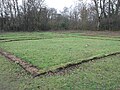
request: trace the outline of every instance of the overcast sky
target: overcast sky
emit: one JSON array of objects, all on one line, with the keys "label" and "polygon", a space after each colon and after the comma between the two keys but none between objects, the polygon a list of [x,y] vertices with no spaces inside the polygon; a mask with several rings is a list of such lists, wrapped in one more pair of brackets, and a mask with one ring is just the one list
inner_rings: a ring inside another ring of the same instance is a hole
[{"label": "overcast sky", "polygon": [[58,11],[63,9],[65,7],[69,7],[75,3],[75,2],[79,0],[46,0],[46,4],[48,7],[52,7],[57,9]]},{"label": "overcast sky", "polygon": [[[63,9],[65,7],[69,7],[74,4],[75,4],[75,2],[79,1],[77,0],[45,0],[46,5],[51,8],[55,8],[59,11]],[[84,1],[88,1],[89,2],[91,0],[82,0]],[[22,0],[19,0],[19,2],[20,4]]]}]

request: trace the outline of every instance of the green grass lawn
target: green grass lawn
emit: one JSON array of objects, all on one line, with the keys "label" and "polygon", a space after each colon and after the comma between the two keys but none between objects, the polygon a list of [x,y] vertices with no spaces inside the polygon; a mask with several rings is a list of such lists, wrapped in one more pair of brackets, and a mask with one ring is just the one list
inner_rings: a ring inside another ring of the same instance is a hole
[{"label": "green grass lawn", "polygon": [[24,40],[28,40],[32,39],[30,40],[42,39],[46,39],[57,38],[61,37],[61,38],[66,36],[62,34],[53,33],[49,32],[40,32],[42,33],[36,32],[30,32],[32,33],[28,32],[20,32],[18,33],[10,33],[0,34],[0,41],[2,42],[12,40],[19,40],[17,41]]},{"label": "green grass lawn", "polygon": [[118,55],[116,56],[108,57],[95,62],[91,62],[84,64],[80,65],[80,67],[71,71],[63,76],[61,75],[46,77],[41,77],[33,78],[27,74],[26,73],[24,70],[17,65],[12,63],[12,62],[7,61],[4,57],[0,56],[0,90],[119,90],[120,88],[120,64],[119,66],[120,60],[120,55]]},{"label": "green grass lawn", "polygon": [[84,36],[80,33],[60,33],[46,32],[39,32],[41,33],[37,32],[30,32],[32,33],[28,32],[21,32],[17,33],[18,32],[14,33],[6,33],[0,34],[0,39],[1,43],[2,41],[17,40],[31,40],[29,39],[33,40],[40,39],[44,39],[59,38],[74,37],[86,38],[93,39],[103,39],[116,40],[120,40],[120,37],[116,36],[112,37],[114,36],[110,37],[104,36],[99,35],[101,36],[93,36],[95,37],[91,36]]},{"label": "green grass lawn", "polygon": [[52,69],[54,69],[58,67],[66,65],[66,64],[79,62],[85,59],[91,58],[95,56],[100,56],[102,55],[120,51],[120,38],[99,37],[95,36],[96,37],[88,36],[81,36],[80,34],[72,33],[66,34],[52,33],[48,32],[44,33],[39,33],[36,32],[32,33],[9,33],[4,35],[0,35],[0,38],[3,39],[8,40],[12,39],[17,40],[29,39],[34,37],[35,38],[42,38],[38,40],[28,40],[22,41],[8,42],[4,42],[0,43],[0,47],[4,49],[9,52],[10,52],[28,62],[40,68],[40,71],[46,71]]}]

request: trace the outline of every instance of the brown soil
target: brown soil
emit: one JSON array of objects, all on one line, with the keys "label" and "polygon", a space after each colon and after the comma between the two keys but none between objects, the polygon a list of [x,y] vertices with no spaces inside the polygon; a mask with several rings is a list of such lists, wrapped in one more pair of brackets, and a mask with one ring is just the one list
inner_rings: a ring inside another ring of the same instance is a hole
[{"label": "brown soil", "polygon": [[67,73],[70,73],[68,72],[76,68],[80,67],[81,64],[87,63],[92,61],[96,61],[101,59],[104,58],[116,55],[119,55],[120,53],[120,52],[114,52],[116,53],[107,54],[102,56],[94,57],[90,59],[86,59],[81,61],[82,62],[68,64],[62,67],[57,68],[53,71],[50,71],[52,70],[42,73],[41,73],[34,77],[40,76],[44,76],[43,75],[47,76],[58,75],[63,75]]},{"label": "brown soil", "polygon": [[57,31],[52,30],[54,31],[51,32],[62,33],[80,33],[81,35],[85,35],[90,36],[88,35],[93,36],[102,36],[115,37],[120,37],[120,31],[107,31],[109,30],[103,31],[98,31],[92,30],[94,31],[90,30],[73,30],[59,31],[55,30]]},{"label": "brown soil", "polygon": [[15,62],[17,64],[18,64],[29,73],[34,76],[38,75],[39,74],[38,71],[39,71],[38,68],[37,68],[31,64],[28,63],[13,55],[9,53],[2,50],[0,50],[0,54],[6,57],[7,59],[8,57],[8,60]]},{"label": "brown soil", "polygon": [[120,37],[120,31],[84,31],[80,33],[84,35],[99,36],[103,36],[114,37]]},{"label": "brown soil", "polygon": [[15,39],[11,40],[7,39],[9,40],[5,39],[0,39],[2,43],[3,42],[10,42],[17,41],[21,41],[32,40],[36,40],[45,39],[43,38],[38,38],[34,39],[17,39],[19,40]]}]

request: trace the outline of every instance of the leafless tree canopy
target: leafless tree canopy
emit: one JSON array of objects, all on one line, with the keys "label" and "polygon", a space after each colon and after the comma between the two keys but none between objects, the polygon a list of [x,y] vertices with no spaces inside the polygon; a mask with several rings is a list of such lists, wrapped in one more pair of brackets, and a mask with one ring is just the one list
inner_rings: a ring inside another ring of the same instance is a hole
[{"label": "leafless tree canopy", "polygon": [[46,1],[42,0],[22,0],[22,5],[20,5],[18,4],[18,0],[0,0],[0,31],[32,31],[51,30],[49,29],[55,30],[59,30],[57,29],[64,30],[76,29],[81,30],[120,30],[120,0],[91,0],[91,4],[87,4],[83,2],[80,0],[79,1],[77,4],[71,7],[64,7],[63,11],[60,11],[62,12],[58,14],[56,9],[54,8],[47,8],[44,3]]}]

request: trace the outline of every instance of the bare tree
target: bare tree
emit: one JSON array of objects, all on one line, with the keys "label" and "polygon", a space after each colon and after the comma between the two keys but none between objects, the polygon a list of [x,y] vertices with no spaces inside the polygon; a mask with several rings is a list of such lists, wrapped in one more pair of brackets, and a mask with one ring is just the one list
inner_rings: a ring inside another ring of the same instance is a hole
[{"label": "bare tree", "polygon": [[52,8],[47,8],[44,3],[45,0],[22,0],[22,5],[20,5],[18,4],[18,0],[0,0],[0,30],[9,31],[22,31],[35,31],[51,29],[93,29],[96,27],[98,31],[99,30],[103,29],[104,30],[108,30],[119,29],[120,25],[120,0],[91,0],[91,5],[85,4],[86,3],[82,1],[84,0],[77,0],[80,2],[76,2],[76,4],[70,7],[66,7],[58,14],[56,9]]}]

